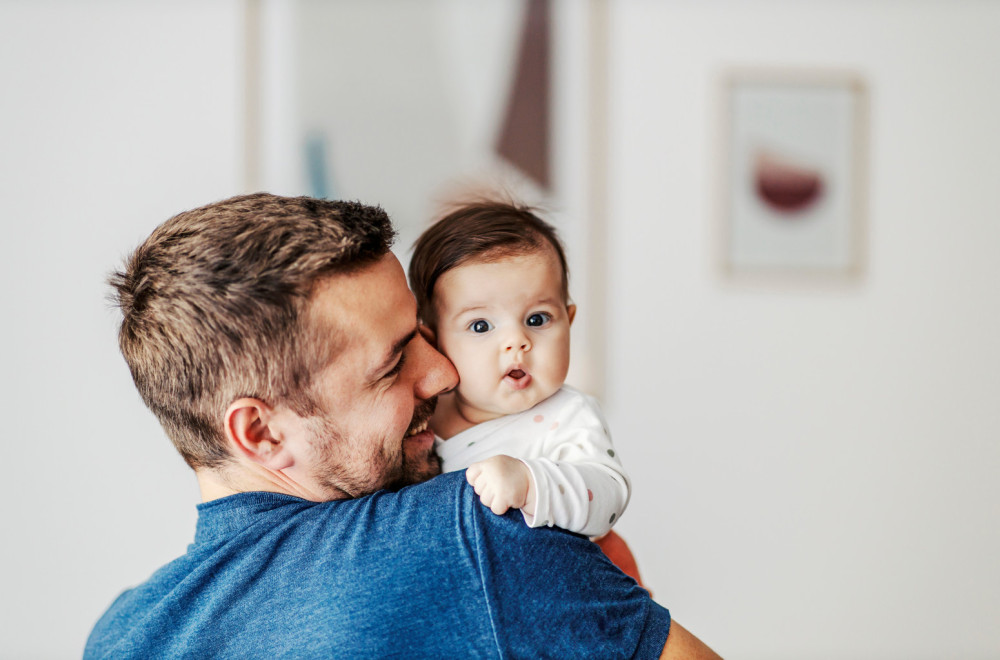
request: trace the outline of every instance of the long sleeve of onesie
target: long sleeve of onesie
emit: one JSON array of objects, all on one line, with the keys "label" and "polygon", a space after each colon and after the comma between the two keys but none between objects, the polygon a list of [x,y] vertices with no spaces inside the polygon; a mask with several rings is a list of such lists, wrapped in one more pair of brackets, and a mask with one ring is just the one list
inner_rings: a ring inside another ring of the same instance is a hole
[{"label": "long sleeve of onesie", "polygon": [[593,399],[569,387],[564,387],[554,395],[527,411],[486,422],[445,440],[438,440],[437,449],[446,472],[465,468],[473,463],[500,454],[520,459],[529,467],[536,490],[535,515],[524,514],[525,522],[532,527],[555,526],[589,536],[599,536],[607,532],[623,513],[630,497],[630,482],[612,444],[603,416]]},{"label": "long sleeve of onesie", "polygon": [[630,495],[630,482],[616,453],[602,415],[592,400],[578,393],[561,408],[551,422],[539,422],[547,431],[538,457],[520,459],[529,467],[536,489],[535,516],[523,514],[530,527],[555,526],[589,536],[600,536],[608,532],[626,508]]}]

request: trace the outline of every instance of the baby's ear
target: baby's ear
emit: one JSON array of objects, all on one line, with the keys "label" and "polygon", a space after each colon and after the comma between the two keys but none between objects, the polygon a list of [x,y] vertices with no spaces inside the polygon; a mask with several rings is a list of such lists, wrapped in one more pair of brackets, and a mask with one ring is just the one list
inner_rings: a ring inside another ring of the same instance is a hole
[{"label": "baby's ear", "polygon": [[430,345],[436,348],[437,347],[436,338],[436,332],[429,326],[421,322],[418,328],[419,332]]},{"label": "baby's ear", "polygon": [[573,321],[574,320],[577,308],[576,304],[570,304],[566,307],[570,325]]}]

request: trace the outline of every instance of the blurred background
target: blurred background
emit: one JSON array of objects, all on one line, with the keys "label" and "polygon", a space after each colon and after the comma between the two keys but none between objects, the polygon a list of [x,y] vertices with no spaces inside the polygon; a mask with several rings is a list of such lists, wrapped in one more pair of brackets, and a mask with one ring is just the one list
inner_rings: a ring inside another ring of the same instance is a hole
[{"label": "blurred background", "polygon": [[[198,491],[193,477],[142,405],[116,347],[116,314],[106,301],[105,277],[156,225],[179,211],[252,190],[351,198],[382,204],[401,226],[400,259],[441,202],[461,190],[495,184],[547,209],[569,247],[577,318],[571,382],[601,397],[634,488],[630,508],[616,529],[629,541],[653,596],[722,655],[733,658],[1000,658],[1000,40],[1000,3],[984,0],[605,0],[367,0],[32,0],[0,0],[0,221],[3,229],[0,411],[9,451],[0,487],[5,535],[0,557],[0,658],[77,658],[95,621],[120,591],[182,553],[193,536]],[[850,277],[810,278],[794,271],[766,279],[726,277],[719,256],[727,189],[725,76],[732,68],[847,71],[865,83],[868,115],[861,153],[864,267]]]}]

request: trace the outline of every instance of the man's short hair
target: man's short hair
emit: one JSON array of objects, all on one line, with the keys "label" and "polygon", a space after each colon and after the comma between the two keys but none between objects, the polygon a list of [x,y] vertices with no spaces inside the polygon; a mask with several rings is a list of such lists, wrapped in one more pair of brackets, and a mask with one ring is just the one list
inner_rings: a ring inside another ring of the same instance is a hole
[{"label": "man's short hair", "polygon": [[555,229],[536,215],[535,209],[509,201],[483,200],[463,204],[453,209],[425,230],[416,242],[408,271],[410,286],[416,298],[420,320],[435,330],[437,321],[434,305],[434,288],[440,277],[450,270],[472,261],[496,261],[507,257],[528,254],[551,247],[557,258],[561,269],[563,301],[569,303],[568,282],[568,267],[563,247]]},{"label": "man's short hair", "polygon": [[139,393],[191,468],[221,468],[231,457],[223,428],[225,411],[239,397],[255,397],[271,405],[285,405],[304,417],[320,412],[310,389],[314,375],[332,360],[337,349],[336,331],[310,319],[309,302],[315,284],[327,276],[357,271],[387,255],[396,234],[383,209],[354,202],[283,197],[262,193],[231,198],[179,214],[159,226],[127,259],[122,271],[111,274],[112,300],[123,312],[118,341]]}]

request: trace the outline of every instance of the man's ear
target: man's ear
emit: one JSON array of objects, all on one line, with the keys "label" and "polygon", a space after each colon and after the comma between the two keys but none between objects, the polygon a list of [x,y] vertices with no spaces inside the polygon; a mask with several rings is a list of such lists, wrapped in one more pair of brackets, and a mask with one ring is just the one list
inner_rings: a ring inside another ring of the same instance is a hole
[{"label": "man's ear", "polygon": [[230,405],[225,414],[225,432],[228,440],[238,456],[243,456],[260,465],[274,471],[285,469],[294,463],[293,456],[286,445],[279,425],[275,423],[274,410],[261,400],[247,397],[236,400]]},{"label": "man's ear", "polygon": [[578,307],[574,304],[568,304],[567,307],[567,312],[570,324],[572,324]]}]

